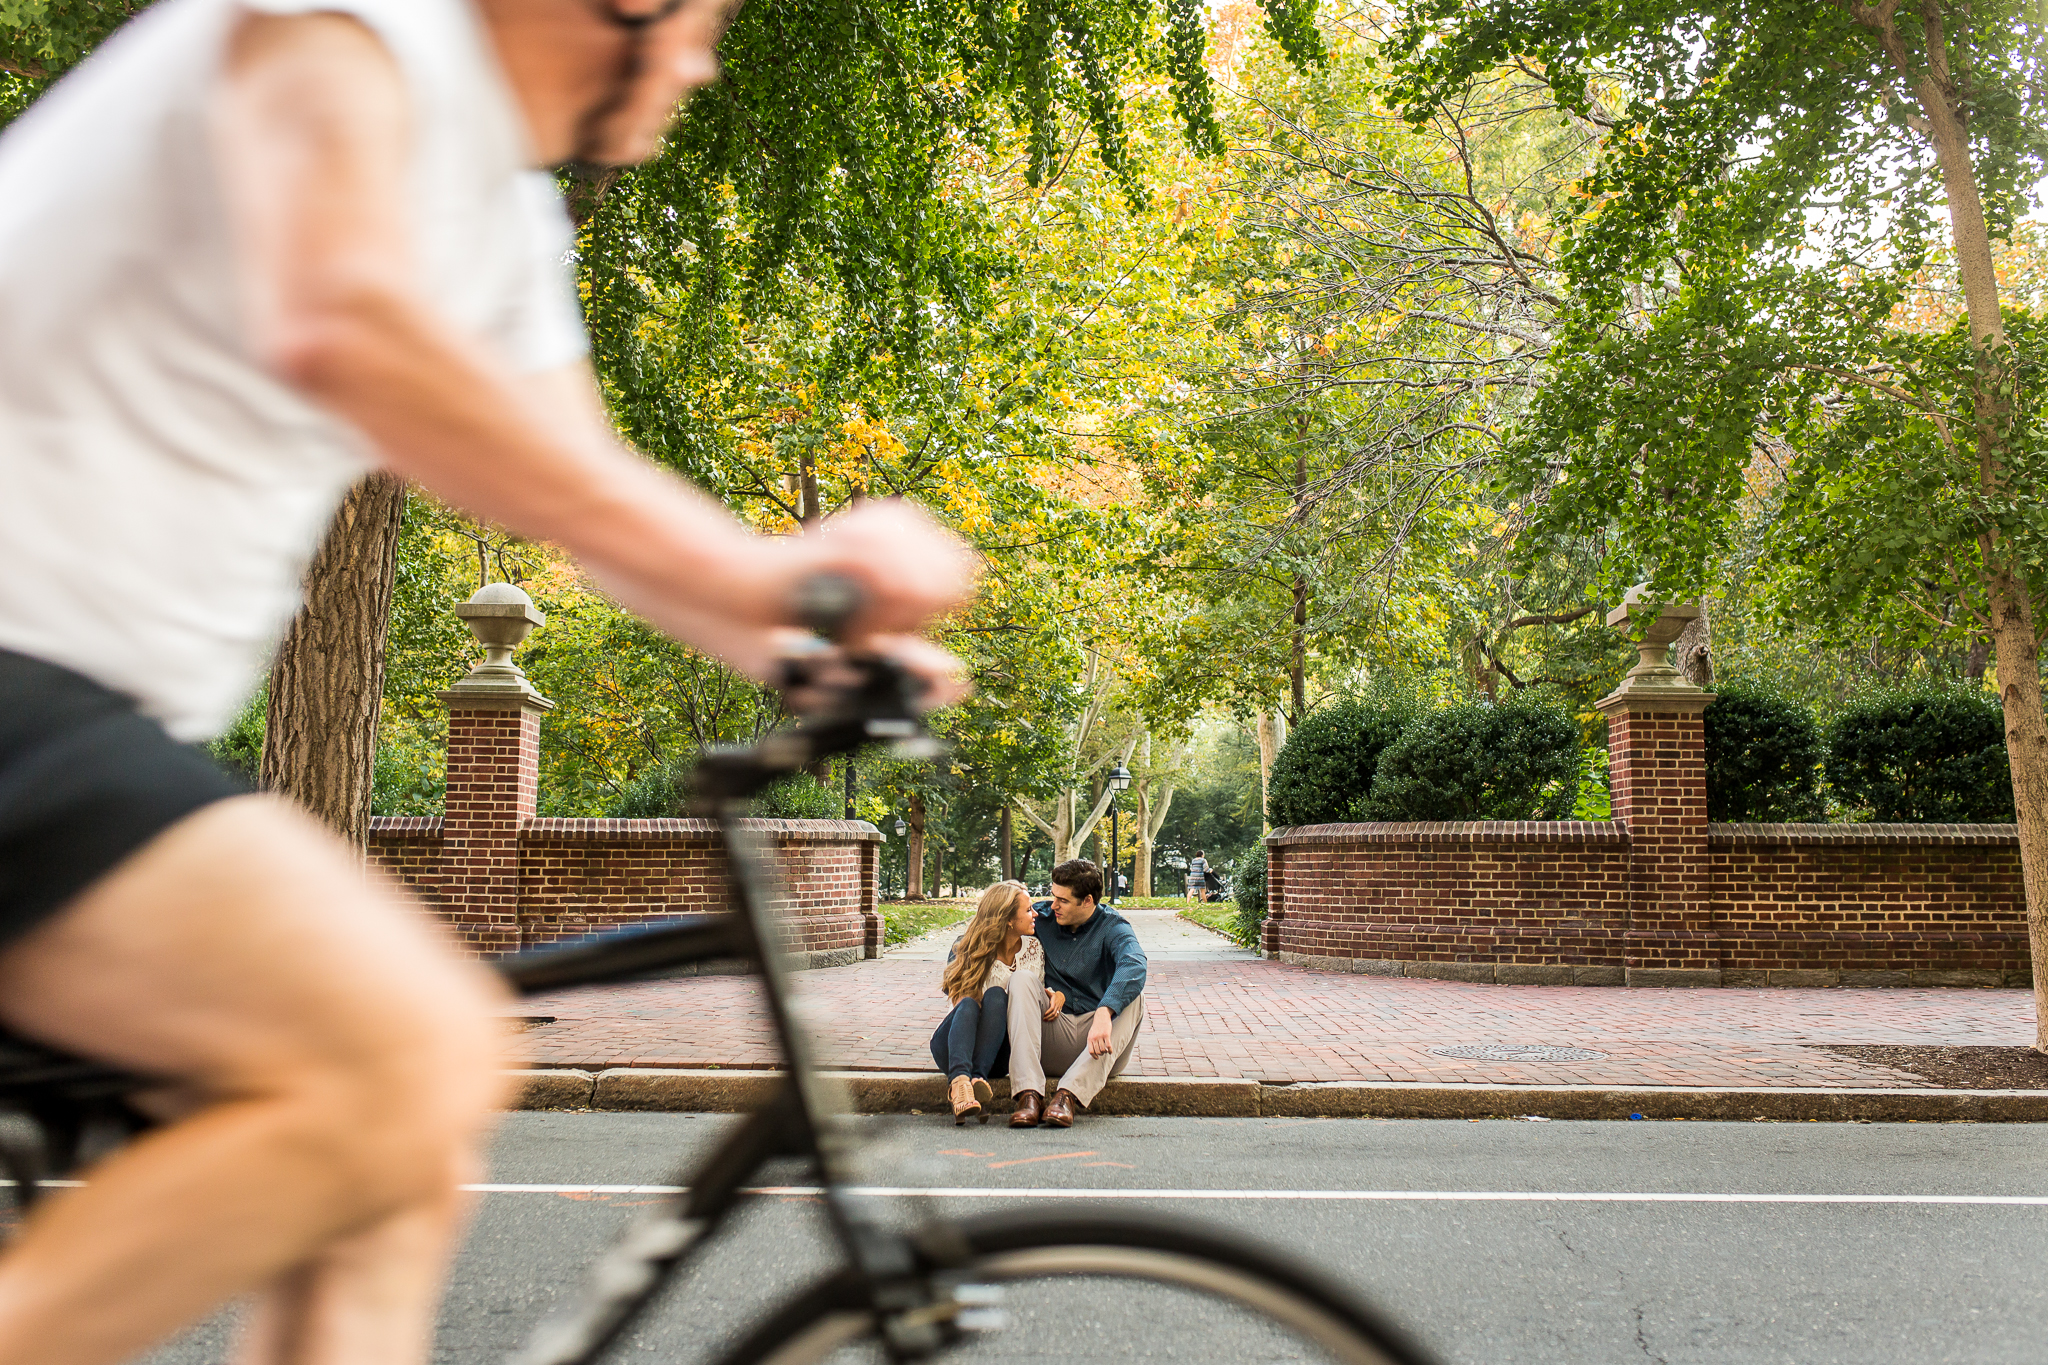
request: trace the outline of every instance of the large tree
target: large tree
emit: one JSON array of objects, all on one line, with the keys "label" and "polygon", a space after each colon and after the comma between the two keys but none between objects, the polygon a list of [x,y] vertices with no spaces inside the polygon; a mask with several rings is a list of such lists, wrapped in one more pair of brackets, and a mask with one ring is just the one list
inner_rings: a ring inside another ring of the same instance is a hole
[{"label": "large tree", "polygon": [[[1038,185],[1086,142],[1139,200],[1145,171],[1123,125],[1129,81],[1164,78],[1191,144],[1220,152],[1205,54],[1207,10],[1193,0],[1169,0],[1161,14],[1144,0],[1026,0],[1015,7],[978,0],[940,0],[877,6],[846,0],[764,0],[742,9],[721,46],[727,80],[695,98],[663,155],[646,168],[571,186],[595,360],[623,432],[653,456],[696,476],[712,472],[681,391],[721,368],[744,321],[786,311],[790,293],[823,284],[838,315],[814,382],[840,387],[884,353],[915,363],[932,309],[975,315],[1007,259],[988,218],[948,188],[963,148],[993,149],[1010,127],[1024,129],[1025,179]],[[370,799],[367,781],[385,654],[382,613],[393,592],[395,522],[374,512],[396,504],[366,487],[377,508],[343,509],[314,563],[308,597],[351,619],[349,646],[336,656],[319,653],[325,622],[304,620],[289,633],[273,676],[272,715],[303,718],[272,729],[263,772],[284,790],[307,794],[342,780],[349,791],[324,791],[316,803],[347,834],[362,837]],[[143,4],[114,0],[4,0],[0,63],[6,114],[17,110]],[[1260,0],[1269,28],[1301,62],[1320,56],[1311,0]],[[648,349],[649,325],[661,314],[688,338],[686,365]],[[824,511],[802,477],[793,490],[801,515]],[[355,726],[348,738],[309,744],[314,727]]]},{"label": "large tree", "polygon": [[[2048,741],[2036,644],[2046,579],[2033,526],[2035,361],[2016,352],[1993,259],[2048,165],[2048,38],[2039,6],[2025,0],[1834,2],[1823,0],[1551,0],[1523,3],[1422,0],[1395,40],[1393,97],[1420,120],[1510,68],[1545,82],[1562,116],[1599,131],[1600,163],[1581,183],[1559,262],[1570,300],[1557,321],[1551,378],[1513,445],[1521,491],[1543,502],[1538,524],[1560,534],[1611,536],[1614,577],[1646,573],[1672,595],[1696,595],[1758,461],[1840,458],[1844,425],[1942,447],[1966,473],[1946,550],[1979,595],[1997,658],[2019,822],[2042,1041],[2048,1043]],[[1946,274],[1963,314],[1951,345],[1901,342],[1901,306],[1930,270]],[[1867,547],[1830,541],[1811,548],[1842,563]],[[1897,481],[1865,490],[1882,500],[1905,492]],[[1874,399],[1895,405],[1886,419],[1872,413]],[[1882,516],[1864,533],[1889,538]]]}]

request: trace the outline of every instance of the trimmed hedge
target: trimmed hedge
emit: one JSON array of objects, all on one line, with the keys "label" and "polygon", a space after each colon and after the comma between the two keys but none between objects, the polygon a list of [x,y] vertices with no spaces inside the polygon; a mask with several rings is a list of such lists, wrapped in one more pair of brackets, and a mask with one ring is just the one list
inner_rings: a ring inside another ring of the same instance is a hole
[{"label": "trimmed hedge", "polygon": [[1883,699],[1843,712],[1829,728],[1826,778],[1844,805],[1868,810],[1875,821],[1950,823],[2010,822],[2015,815],[2001,704],[1987,693],[1953,692]]},{"label": "trimmed hedge", "polygon": [[1713,821],[1793,823],[1823,819],[1818,786],[1824,754],[1821,735],[1810,712],[1803,706],[1739,683],[1718,686],[1716,699],[1703,714],[1708,816]]},{"label": "trimmed hedge", "polygon": [[1371,790],[1383,752],[1405,731],[1411,717],[1405,710],[1381,701],[1345,701],[1310,714],[1294,731],[1274,761],[1268,788],[1268,819],[1276,828],[1362,820],[1361,810]]},{"label": "trimmed hedge", "polygon": [[1364,819],[1384,821],[1558,820],[1567,817],[1579,791],[1579,726],[1565,709],[1533,702],[1516,702],[1505,705],[1468,705],[1424,715],[1381,754]]},{"label": "trimmed hedge", "polygon": [[1244,947],[1255,950],[1259,949],[1263,924],[1267,914],[1268,851],[1262,842],[1246,856],[1235,871],[1233,893],[1236,909],[1236,926],[1234,937]]},{"label": "trimmed hedge", "polygon": [[[628,782],[604,813],[611,818],[664,818],[686,815],[690,801],[689,783],[693,762],[653,765]],[[766,818],[803,819],[838,819],[844,815],[843,797],[836,788],[822,784],[805,772],[780,778],[763,789],[752,803],[751,815]]]}]

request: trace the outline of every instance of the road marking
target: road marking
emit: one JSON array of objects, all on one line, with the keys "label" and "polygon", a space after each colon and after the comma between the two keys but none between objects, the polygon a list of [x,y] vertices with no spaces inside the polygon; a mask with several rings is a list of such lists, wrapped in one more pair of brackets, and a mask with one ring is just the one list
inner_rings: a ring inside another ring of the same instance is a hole
[{"label": "road marking", "polygon": [[[888,1198],[1111,1200],[1175,1200],[1269,1202],[1446,1202],[1899,1205],[2048,1207],[2048,1196],[1664,1192],[1496,1191],[1444,1190],[1271,1190],[922,1187],[847,1187],[847,1193]],[[466,1191],[490,1194],[593,1194],[668,1195],[684,1193],[688,1187],[657,1185],[472,1184],[461,1187]],[[744,1193],[768,1196],[820,1195],[823,1189],[813,1186],[750,1187]]]},{"label": "road marking", "polygon": [[989,1169],[997,1169],[1017,1165],[1095,1156],[1100,1154],[1093,1150],[1042,1155],[987,1163]]}]

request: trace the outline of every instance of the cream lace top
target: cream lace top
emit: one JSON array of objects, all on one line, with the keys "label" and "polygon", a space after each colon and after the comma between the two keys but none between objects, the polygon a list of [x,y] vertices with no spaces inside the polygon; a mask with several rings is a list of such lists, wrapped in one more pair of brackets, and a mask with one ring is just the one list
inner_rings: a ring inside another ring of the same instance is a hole
[{"label": "cream lace top", "polygon": [[1011,976],[1018,973],[1034,977],[1042,983],[1044,976],[1044,962],[1042,946],[1036,936],[1026,936],[1020,942],[1014,965],[1005,965],[999,957],[991,958],[988,975],[982,986],[983,991],[993,987],[1008,988]]}]

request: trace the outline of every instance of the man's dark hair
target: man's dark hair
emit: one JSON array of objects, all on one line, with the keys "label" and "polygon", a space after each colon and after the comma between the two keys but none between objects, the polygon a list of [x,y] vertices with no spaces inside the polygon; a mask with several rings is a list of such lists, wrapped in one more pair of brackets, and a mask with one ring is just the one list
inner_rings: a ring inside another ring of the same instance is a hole
[{"label": "man's dark hair", "polygon": [[1054,868],[1051,877],[1053,883],[1067,888],[1077,901],[1099,899],[1103,884],[1100,871],[1093,862],[1083,859],[1076,859],[1061,864]]}]

